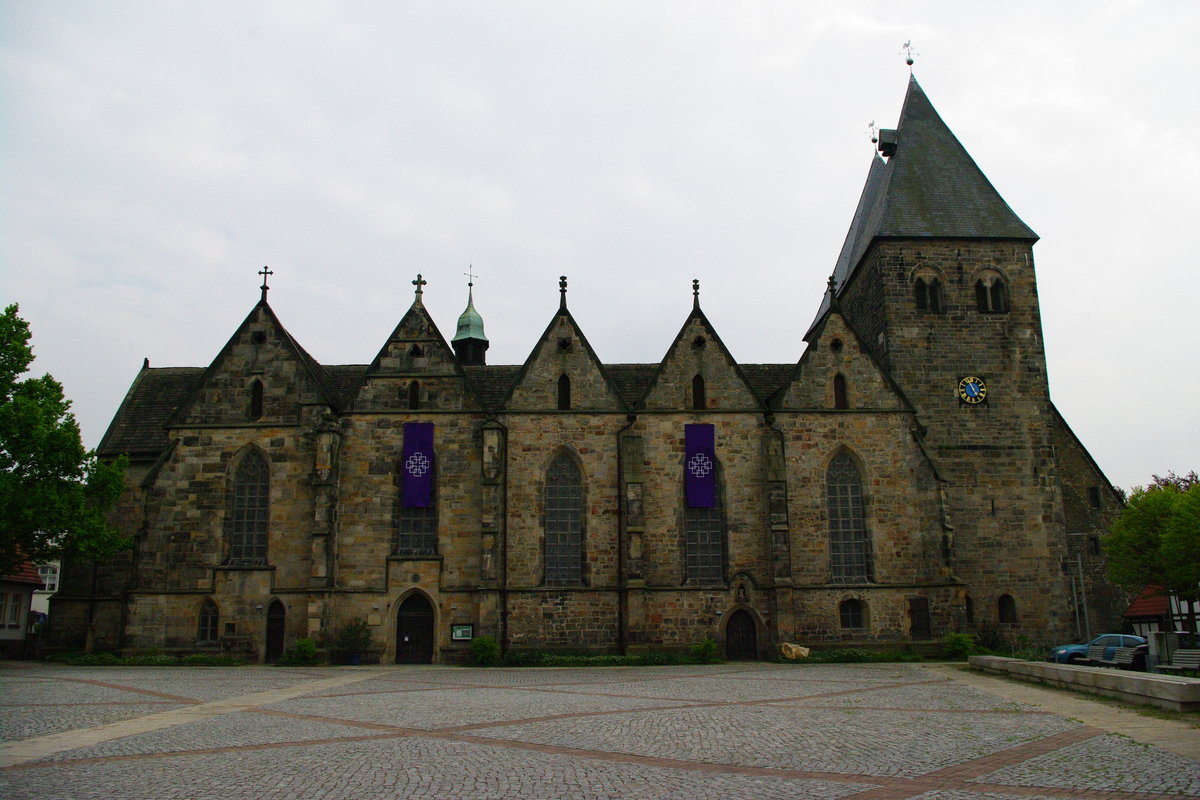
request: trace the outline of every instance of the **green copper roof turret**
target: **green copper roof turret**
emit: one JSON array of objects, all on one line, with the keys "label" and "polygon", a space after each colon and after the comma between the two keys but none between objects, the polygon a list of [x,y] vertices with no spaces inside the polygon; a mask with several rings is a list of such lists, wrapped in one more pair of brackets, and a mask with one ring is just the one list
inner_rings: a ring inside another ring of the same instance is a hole
[{"label": "green copper roof turret", "polygon": [[483,341],[488,341],[484,331],[484,324],[482,318],[473,305],[473,294],[471,286],[469,285],[468,305],[459,318],[457,324],[457,331],[451,342],[456,342],[468,339],[473,339]]}]

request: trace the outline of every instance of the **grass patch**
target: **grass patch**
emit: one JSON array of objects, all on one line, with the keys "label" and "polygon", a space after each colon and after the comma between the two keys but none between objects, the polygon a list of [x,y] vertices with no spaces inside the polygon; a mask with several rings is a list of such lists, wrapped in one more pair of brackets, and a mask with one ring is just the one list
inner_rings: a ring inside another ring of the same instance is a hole
[{"label": "grass patch", "polygon": [[111,652],[86,653],[78,652],[50,655],[46,660],[73,666],[145,666],[162,667],[185,666],[241,666],[247,663],[244,659],[223,655],[199,653],[179,655],[152,652],[126,656],[120,656]]}]

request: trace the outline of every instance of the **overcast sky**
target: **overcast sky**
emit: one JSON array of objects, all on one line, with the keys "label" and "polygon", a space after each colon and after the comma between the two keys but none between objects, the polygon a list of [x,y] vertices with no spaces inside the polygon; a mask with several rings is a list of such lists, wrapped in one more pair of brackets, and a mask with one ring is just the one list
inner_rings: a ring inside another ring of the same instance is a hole
[{"label": "overcast sky", "polygon": [[1194,353],[1200,273],[1195,244],[1200,180],[1200,2],[821,3],[779,2],[133,2],[7,0],[0,6],[1,300],[18,303],[33,332],[37,373],[50,372],[64,384],[89,446],[96,446],[145,357],[155,366],[207,366],[258,299],[261,266],[274,269],[269,300],[289,331],[323,364],[370,362],[411,302],[415,274],[428,279],[424,301],[448,340],[465,302],[468,264],[476,271],[475,299],[490,339],[489,363],[522,363],[558,305],[558,275],[570,277],[569,306],[602,360],[611,363],[660,361],[691,307],[691,279],[700,278],[702,306],[735,357],[747,363],[796,361],[845,235],[872,156],[867,123],[895,127],[909,77],[900,46],[914,42],[916,75],[943,118],[1019,216],[1043,238],[1034,248],[1053,400],[1112,481],[1127,488],[1167,471],[1200,468],[1200,374]]}]

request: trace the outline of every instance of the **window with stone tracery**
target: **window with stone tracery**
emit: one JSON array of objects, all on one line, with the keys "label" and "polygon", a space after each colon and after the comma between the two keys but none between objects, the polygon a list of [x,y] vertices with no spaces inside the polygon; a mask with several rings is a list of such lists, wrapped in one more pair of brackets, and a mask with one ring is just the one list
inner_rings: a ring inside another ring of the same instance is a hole
[{"label": "window with stone tracery", "polygon": [[581,585],[583,578],[583,531],[584,509],[581,473],[573,458],[564,451],[552,462],[546,473],[544,496],[544,564],[546,585]]},{"label": "window with stone tracery", "polygon": [[436,555],[438,551],[438,517],[436,462],[436,454],[433,461],[429,503],[428,507],[406,507],[403,502],[404,492],[403,484],[405,471],[402,466],[397,470],[399,487],[393,531],[392,554],[396,556],[427,556]]},{"label": "window with stone tracery", "polygon": [[256,449],[249,449],[240,460],[233,477],[230,535],[229,566],[258,566],[267,564],[267,549],[269,514],[269,468],[263,454]]},{"label": "window with stone tracery", "polygon": [[873,573],[870,542],[865,525],[862,478],[858,469],[848,452],[843,450],[836,455],[827,469],[826,480],[827,509],[830,538],[830,559],[831,581],[835,583],[865,583],[873,580]]},{"label": "window with stone tracery", "polygon": [[725,579],[724,559],[725,549],[725,532],[722,497],[723,489],[719,475],[719,466],[713,466],[718,475],[714,492],[714,504],[710,507],[688,507],[685,503],[684,514],[685,575],[687,583],[714,584],[723,583]]}]

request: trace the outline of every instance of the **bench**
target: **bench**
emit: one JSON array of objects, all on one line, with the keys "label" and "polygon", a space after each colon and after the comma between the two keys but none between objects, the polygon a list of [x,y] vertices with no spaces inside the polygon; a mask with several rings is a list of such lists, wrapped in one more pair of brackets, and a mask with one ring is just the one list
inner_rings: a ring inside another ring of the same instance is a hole
[{"label": "bench", "polygon": [[1111,659],[1105,659],[1104,655],[1106,648],[1102,646],[1091,646],[1088,650],[1086,662],[1094,665],[1115,667],[1125,669],[1132,669],[1138,649],[1134,647],[1120,647],[1116,648]]},{"label": "bench", "polygon": [[1175,651],[1169,664],[1161,664],[1156,668],[1160,671],[1166,671],[1170,672],[1179,671],[1200,671],[1200,649],[1180,649]]}]

